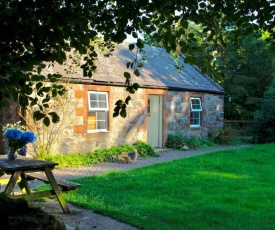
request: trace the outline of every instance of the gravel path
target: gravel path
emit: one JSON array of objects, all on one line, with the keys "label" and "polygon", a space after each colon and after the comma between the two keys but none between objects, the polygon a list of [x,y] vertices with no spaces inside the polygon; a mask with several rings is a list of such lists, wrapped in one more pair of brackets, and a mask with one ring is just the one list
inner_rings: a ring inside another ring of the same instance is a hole
[{"label": "gravel path", "polygon": [[211,152],[236,148],[243,147],[247,147],[251,145],[243,145],[239,146],[222,146],[210,148],[202,150],[192,150],[178,151],[166,149],[162,149],[156,150],[162,153],[160,157],[144,158],[140,158],[134,163],[125,164],[121,162],[101,163],[90,166],[78,168],[53,169],[54,175],[58,178],[68,179],[73,178],[89,176],[107,172],[112,171],[125,170],[147,166],[158,163],[167,162],[176,159],[184,158],[199,155],[205,154]]}]

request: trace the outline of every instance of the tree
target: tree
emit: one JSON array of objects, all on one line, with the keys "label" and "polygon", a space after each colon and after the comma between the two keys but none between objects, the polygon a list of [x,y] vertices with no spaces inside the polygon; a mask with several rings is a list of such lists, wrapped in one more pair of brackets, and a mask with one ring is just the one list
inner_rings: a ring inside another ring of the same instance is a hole
[{"label": "tree", "polygon": [[[221,56],[216,59],[219,64],[219,69],[223,74],[223,78],[221,84],[225,90],[227,97],[225,101],[225,117],[228,119],[243,119],[241,120],[249,119],[253,119],[255,111],[259,110],[264,93],[269,87],[275,76],[275,55],[268,48],[268,46],[264,40],[260,39],[256,39],[250,36],[242,37],[242,40],[237,48],[234,44],[229,43],[227,51]],[[228,100],[229,97],[232,100]]]},{"label": "tree", "polygon": [[274,79],[270,87],[266,92],[262,101],[261,105],[261,109],[256,112],[254,119],[254,128],[255,134],[254,139],[255,143],[261,143],[274,142],[275,140],[275,128],[274,130],[275,122],[275,81]]},{"label": "tree", "polygon": [[[187,31],[189,20],[202,25],[203,30],[207,35],[207,40],[218,46],[223,44],[222,32],[216,29],[219,22],[223,23],[222,27],[234,28],[236,37],[240,28],[246,33],[256,30],[266,31],[270,34],[271,42],[274,42],[274,28],[273,24],[274,6],[270,0],[247,0],[243,1],[233,0],[205,0],[201,1],[191,0],[160,0],[156,1],[140,0],[84,0],[80,1],[66,0],[50,0],[46,2],[42,0],[1,0],[0,7],[0,81],[1,85],[0,94],[0,107],[8,105],[9,100],[18,100],[23,109],[28,105],[38,105],[39,109],[33,116],[38,120],[43,119],[45,124],[49,124],[50,119],[54,122],[58,122],[58,117],[54,111],[45,113],[43,108],[48,108],[51,98],[65,93],[65,88],[57,82],[62,77],[58,74],[49,74],[45,76],[41,74],[42,69],[47,67],[46,63],[54,64],[56,62],[63,64],[66,59],[66,53],[74,49],[84,56],[85,63],[81,66],[84,76],[91,77],[96,68],[94,61],[98,55],[95,49],[97,37],[100,34],[103,40],[98,46],[105,48],[110,48],[112,43],[120,43],[126,38],[126,34],[131,34],[137,38],[137,32],[149,34],[155,32],[157,42],[161,42],[168,52],[173,51],[178,43],[182,46],[182,52],[186,54],[185,61],[193,64],[197,61],[193,53],[201,48],[195,45],[196,41],[193,33]],[[125,110],[129,99],[117,103],[117,110]],[[45,99],[39,104],[38,98],[31,95],[35,87],[39,95],[44,95]],[[128,85],[127,90],[133,92],[137,89],[138,85]],[[143,42],[139,39],[136,46],[142,50]],[[209,63],[205,62],[205,69],[209,69]],[[129,75],[125,73],[126,83]],[[134,75],[139,76],[135,68]],[[133,44],[128,48],[133,51]],[[46,80],[52,84],[45,85]],[[134,65],[128,64],[129,69]]]}]

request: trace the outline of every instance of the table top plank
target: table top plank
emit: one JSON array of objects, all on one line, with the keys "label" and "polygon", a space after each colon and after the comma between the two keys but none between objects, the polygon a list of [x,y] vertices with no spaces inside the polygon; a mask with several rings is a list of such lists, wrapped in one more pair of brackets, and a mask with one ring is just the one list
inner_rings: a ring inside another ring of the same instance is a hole
[{"label": "table top plank", "polygon": [[0,169],[4,170],[7,173],[16,171],[20,170],[24,171],[27,170],[31,170],[47,168],[54,168],[59,163],[47,161],[30,158],[23,156],[18,156],[15,160],[9,161],[11,160],[8,160],[6,155],[2,155],[4,156],[0,156]]}]

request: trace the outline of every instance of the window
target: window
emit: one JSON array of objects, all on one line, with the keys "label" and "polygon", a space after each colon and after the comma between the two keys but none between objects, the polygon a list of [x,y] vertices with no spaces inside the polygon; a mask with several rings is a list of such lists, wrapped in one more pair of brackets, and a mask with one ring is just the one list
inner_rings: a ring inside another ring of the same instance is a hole
[{"label": "window", "polygon": [[150,99],[148,99],[148,102],[147,113],[150,114],[150,105],[151,107],[150,103]]},{"label": "window", "polygon": [[108,127],[108,110],[109,112],[108,103],[108,96],[107,92],[99,92],[91,91],[89,92],[88,93],[88,105],[89,109],[88,114],[88,132],[102,132],[107,131]]},{"label": "window", "polygon": [[222,120],[224,119],[224,111],[222,109],[219,114],[219,119]]},{"label": "window", "polygon": [[202,112],[201,99],[199,98],[190,98],[190,127],[200,127],[201,123],[201,110]]}]

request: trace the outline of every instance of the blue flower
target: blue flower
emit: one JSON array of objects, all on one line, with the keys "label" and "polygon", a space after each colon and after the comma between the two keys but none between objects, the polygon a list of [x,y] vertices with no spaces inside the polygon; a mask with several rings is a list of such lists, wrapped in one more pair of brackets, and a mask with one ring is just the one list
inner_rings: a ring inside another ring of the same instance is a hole
[{"label": "blue flower", "polygon": [[24,132],[21,137],[20,140],[20,142],[24,145],[28,144],[26,143],[31,143],[36,141],[37,139],[33,132],[29,131],[25,132]]},{"label": "blue flower", "polygon": [[19,150],[19,154],[23,156],[26,156],[27,148],[25,145],[24,147]]},{"label": "blue flower", "polygon": [[5,138],[9,140],[19,140],[22,136],[23,132],[19,130],[15,129],[8,129],[6,133],[5,134]]}]

